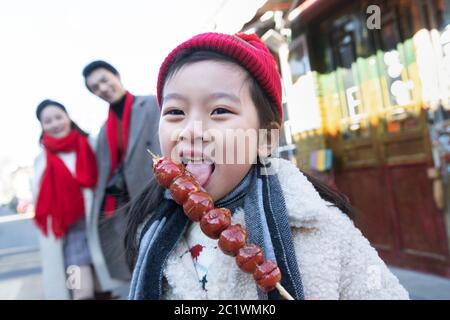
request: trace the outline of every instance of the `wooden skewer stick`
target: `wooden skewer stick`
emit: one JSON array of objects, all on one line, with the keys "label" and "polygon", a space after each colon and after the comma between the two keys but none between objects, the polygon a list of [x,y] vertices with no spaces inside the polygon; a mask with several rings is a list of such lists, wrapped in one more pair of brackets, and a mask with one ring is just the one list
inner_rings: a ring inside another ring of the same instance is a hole
[{"label": "wooden skewer stick", "polygon": [[147,151],[153,159],[155,161],[159,159],[160,157],[156,155],[149,149],[147,149]]},{"label": "wooden skewer stick", "polygon": [[279,282],[276,285],[276,289],[278,290],[282,297],[283,297],[287,300],[295,300],[285,289]]},{"label": "wooden skewer stick", "polygon": [[[288,300],[295,300],[286,290],[279,282],[276,284],[276,288],[279,292],[281,296]],[[147,149],[147,151],[153,159],[155,161],[156,161],[161,157],[156,155],[149,149]]]}]

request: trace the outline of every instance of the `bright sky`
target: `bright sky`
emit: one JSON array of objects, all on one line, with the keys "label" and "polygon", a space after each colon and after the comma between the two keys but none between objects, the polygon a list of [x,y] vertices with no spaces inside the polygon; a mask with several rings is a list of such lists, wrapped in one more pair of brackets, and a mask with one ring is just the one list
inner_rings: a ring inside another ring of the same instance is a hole
[{"label": "bright sky", "polygon": [[154,93],[158,68],[164,58],[178,43],[199,32],[214,31],[214,21],[218,32],[237,32],[265,1],[261,0],[221,0],[161,1],[129,0],[125,1],[111,0],[68,0],[64,1],[50,0],[0,0],[0,85],[1,95],[0,118],[0,166],[30,165],[39,150],[38,140],[41,130],[35,115],[36,105],[45,98],[51,98],[64,104],[72,118],[84,129],[96,135],[107,114],[107,105],[86,90],[81,73],[84,66],[92,60],[103,59],[112,63],[121,73],[123,83],[132,93],[140,95]]}]

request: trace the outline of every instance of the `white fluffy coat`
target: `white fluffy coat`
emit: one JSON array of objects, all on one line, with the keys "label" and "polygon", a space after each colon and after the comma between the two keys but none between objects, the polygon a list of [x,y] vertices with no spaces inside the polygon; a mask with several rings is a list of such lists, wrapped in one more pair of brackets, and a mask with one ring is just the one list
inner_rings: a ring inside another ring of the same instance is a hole
[{"label": "white fluffy coat", "polygon": [[[64,261],[63,240],[55,238],[51,229],[51,222],[49,218],[48,225],[48,236],[46,236],[39,230],[38,235],[40,248],[41,260],[44,294],[46,299],[57,300],[66,300],[71,298],[70,293],[66,284],[66,273]],[[45,170],[46,164],[46,158],[45,153],[43,150],[36,158],[34,162],[34,169],[32,183],[33,202],[36,203],[40,188],[41,180]],[[75,152],[63,153],[58,155],[72,174],[75,172],[76,158]],[[86,210],[86,218],[88,218],[93,199],[93,191],[90,189],[82,188],[83,199]],[[95,144],[94,138],[88,137],[91,147]],[[89,241],[91,252],[98,249],[93,247],[92,241]]]},{"label": "white fluffy coat", "polygon": [[[306,299],[408,299],[409,295],[378,255],[376,251],[348,217],[338,209],[322,199],[309,181],[292,163],[281,159],[273,159],[273,166],[278,169],[279,180],[283,190],[293,235],[294,244]],[[243,273],[237,268],[234,258],[220,253],[210,267],[208,279],[208,291],[204,292],[198,279],[191,256],[185,253],[188,248],[184,238],[178,244],[169,257],[164,272],[165,281],[163,299],[230,299],[234,300],[257,299],[255,283],[251,275]],[[232,222],[245,225],[243,209],[239,209],[232,217]]]}]

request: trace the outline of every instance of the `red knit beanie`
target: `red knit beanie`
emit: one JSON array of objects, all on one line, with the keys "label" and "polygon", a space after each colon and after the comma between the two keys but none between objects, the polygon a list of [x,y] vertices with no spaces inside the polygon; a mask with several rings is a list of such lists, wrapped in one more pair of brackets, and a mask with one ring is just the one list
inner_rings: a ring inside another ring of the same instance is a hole
[{"label": "red knit beanie", "polygon": [[179,45],[166,57],[159,70],[157,86],[157,96],[158,102],[161,108],[162,92],[167,72],[170,66],[178,55],[182,52],[193,49],[214,51],[230,57],[233,59],[255,78],[258,83],[270,99],[272,100],[279,112],[280,116],[279,122],[282,123],[282,92],[281,81],[274,58],[266,46],[256,34],[246,34],[240,33],[232,35],[211,32],[197,35]]}]

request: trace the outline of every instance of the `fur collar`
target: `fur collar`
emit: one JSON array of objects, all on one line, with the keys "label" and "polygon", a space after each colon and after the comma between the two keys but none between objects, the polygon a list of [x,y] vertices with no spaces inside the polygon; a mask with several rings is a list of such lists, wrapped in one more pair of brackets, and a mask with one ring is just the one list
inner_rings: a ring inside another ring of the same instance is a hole
[{"label": "fur collar", "polygon": [[271,165],[277,174],[284,194],[286,205],[288,211],[290,224],[294,227],[313,228],[327,209],[327,202],[321,198],[319,194],[315,189],[311,182],[308,181],[306,177],[292,162],[278,158],[273,158],[271,161]]}]

